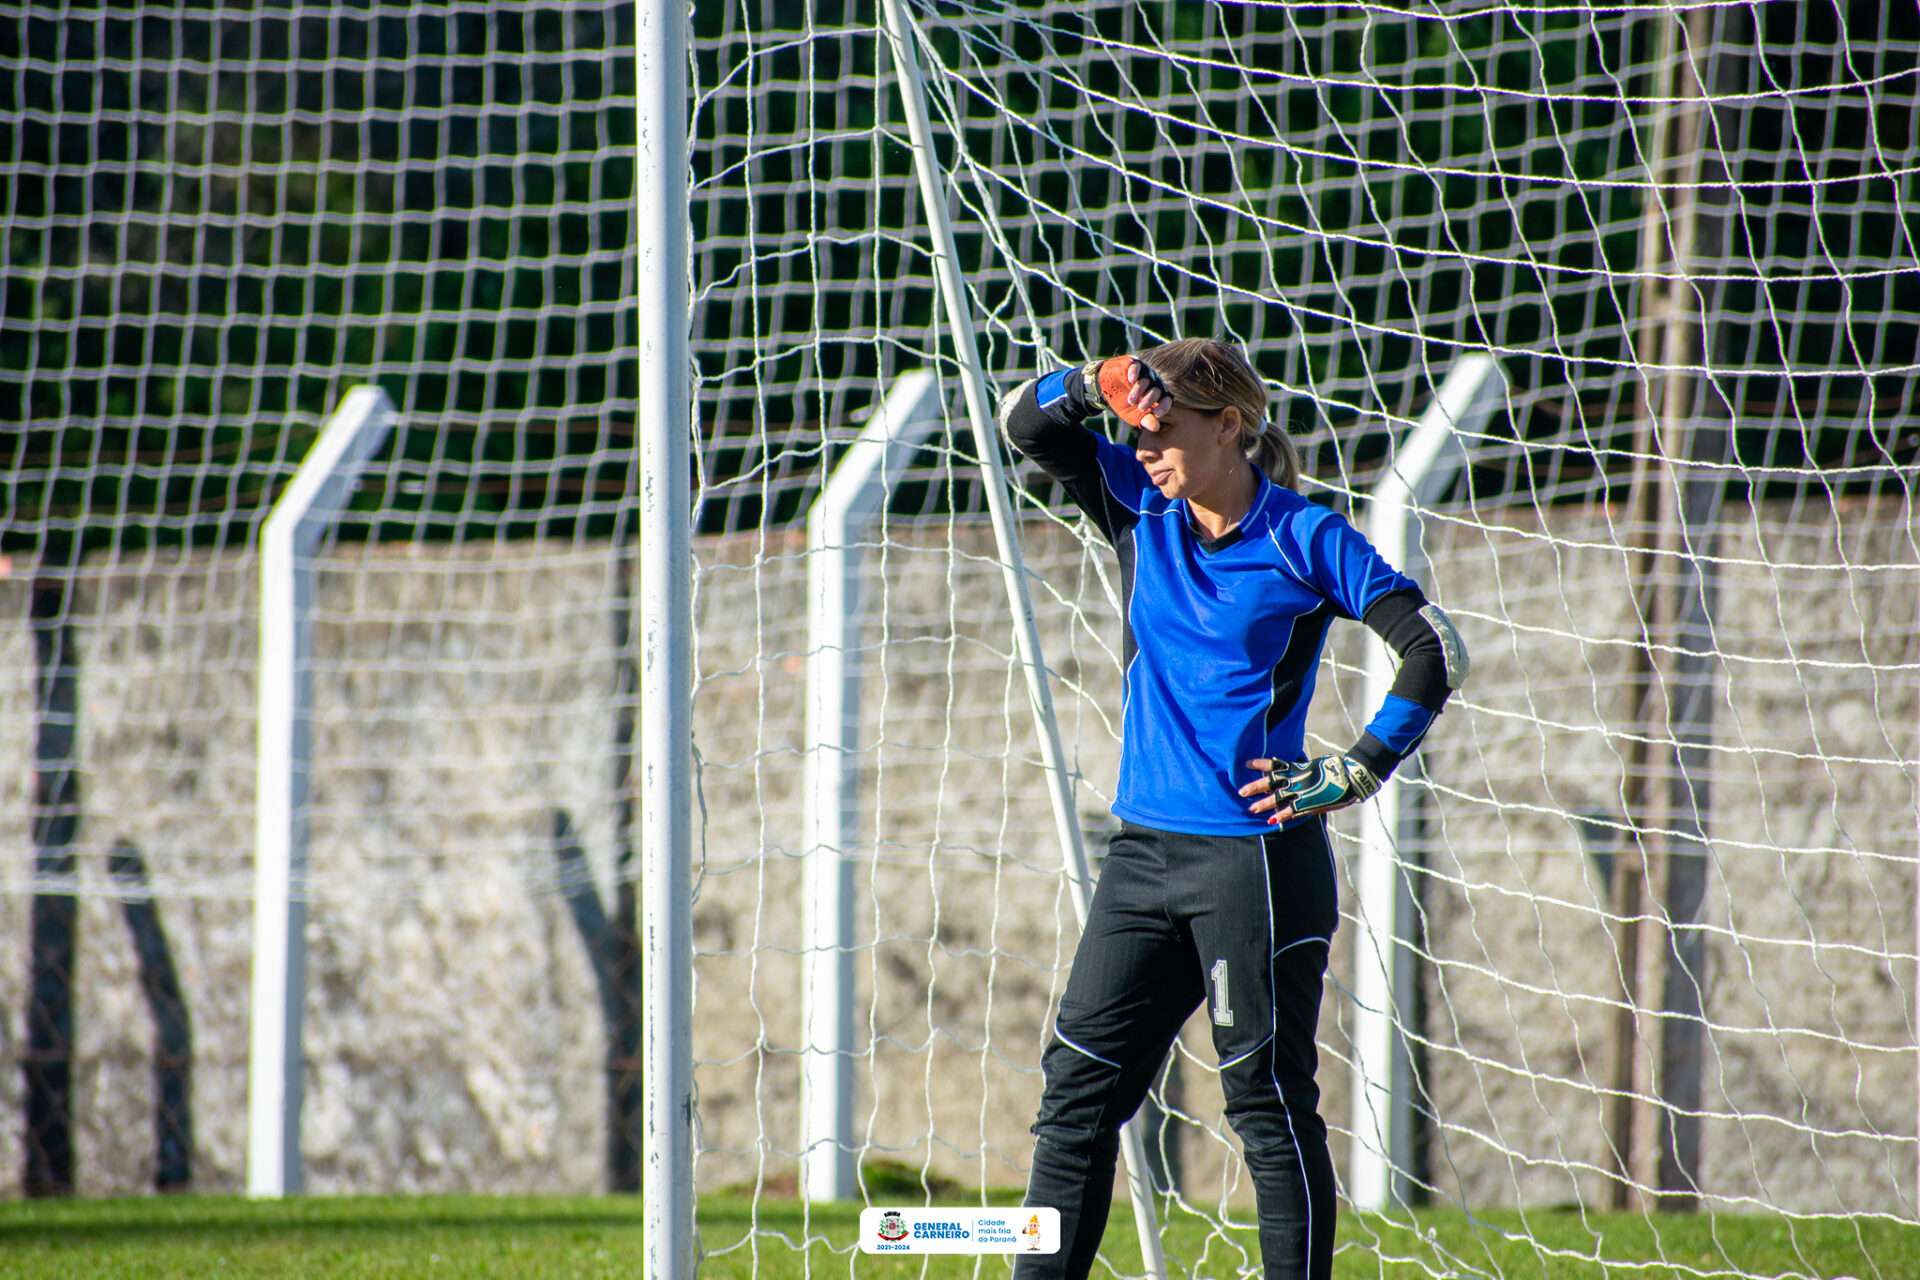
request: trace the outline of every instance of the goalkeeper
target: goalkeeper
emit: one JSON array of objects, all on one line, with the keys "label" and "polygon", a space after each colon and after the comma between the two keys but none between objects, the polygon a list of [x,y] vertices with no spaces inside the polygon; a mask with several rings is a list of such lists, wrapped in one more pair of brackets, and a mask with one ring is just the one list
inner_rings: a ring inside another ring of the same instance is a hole
[{"label": "goalkeeper", "polygon": [[[1125,595],[1123,741],[1114,813],[1123,823],[1109,850],[1043,1060],[1044,1083],[1027,1204],[1061,1211],[1062,1251],[1019,1259],[1020,1280],[1088,1275],[1110,1210],[1119,1129],[1137,1110],[1181,1025],[1204,1002],[1219,1057],[1227,1118],[1240,1138],[1257,1197],[1260,1244],[1267,1277],[1330,1277],[1336,1208],[1333,1171],[1317,1097],[1315,1037],[1324,972],[1337,919],[1336,875],[1323,814],[1367,799],[1415,747],[1467,672],[1466,652],[1449,619],[1339,515],[1298,495],[1299,456],[1285,430],[1268,418],[1265,387],[1236,348],[1215,340],[1186,340],[1022,383],[1003,399],[1000,425],[1018,449],[1058,479],[1118,553]],[[1401,657],[1391,694],[1347,753],[1307,759],[1303,729],[1326,631],[1334,617],[1361,619]],[[1104,408],[1134,426],[1129,443],[1113,443],[1083,424]]]}]

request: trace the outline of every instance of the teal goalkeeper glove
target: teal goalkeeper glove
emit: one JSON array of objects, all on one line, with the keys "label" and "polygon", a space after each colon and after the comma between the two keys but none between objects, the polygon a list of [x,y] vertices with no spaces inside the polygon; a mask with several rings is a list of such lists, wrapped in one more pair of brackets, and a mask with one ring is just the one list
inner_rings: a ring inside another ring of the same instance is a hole
[{"label": "teal goalkeeper glove", "polygon": [[1270,793],[1276,800],[1276,811],[1291,807],[1297,817],[1338,810],[1366,800],[1381,789],[1381,781],[1365,766],[1347,756],[1327,755],[1301,763],[1276,763],[1268,776]]}]

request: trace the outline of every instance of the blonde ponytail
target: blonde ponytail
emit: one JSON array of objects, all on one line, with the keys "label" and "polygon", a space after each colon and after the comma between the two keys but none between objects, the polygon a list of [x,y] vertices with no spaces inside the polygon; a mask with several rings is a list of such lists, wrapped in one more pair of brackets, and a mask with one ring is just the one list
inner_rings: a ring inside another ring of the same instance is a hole
[{"label": "blonde ponytail", "polygon": [[1269,419],[1261,424],[1262,428],[1246,451],[1250,460],[1278,486],[1290,489],[1297,489],[1301,473],[1299,453],[1291,436],[1282,425]]}]

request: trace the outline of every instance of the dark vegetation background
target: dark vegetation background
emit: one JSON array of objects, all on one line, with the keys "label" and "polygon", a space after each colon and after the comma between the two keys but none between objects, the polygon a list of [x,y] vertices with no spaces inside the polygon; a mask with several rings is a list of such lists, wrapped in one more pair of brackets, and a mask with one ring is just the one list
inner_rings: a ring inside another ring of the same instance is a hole
[{"label": "dark vegetation background", "polygon": [[[0,521],[0,551],[62,563],[85,549],[242,545],[347,388],[368,380],[387,388],[405,419],[342,537],[457,539],[613,535],[630,509],[636,377],[631,279],[633,9],[629,3],[94,3],[0,5]],[[1331,491],[1361,483],[1461,347],[1494,348],[1515,388],[1471,475],[1479,498],[1555,502],[1621,498],[1633,419],[1655,383],[1631,366],[1650,127],[1659,106],[1658,14],[1557,12],[1415,19],[1329,8],[1130,4],[918,9],[946,75],[929,76],[943,161],[966,142],[951,188],[990,369],[1005,378],[1178,335],[1217,333],[1246,342]],[[694,4],[693,223],[703,531],[781,527],[803,511],[832,452],[898,370],[948,361],[903,123],[871,0]],[[1715,229],[1695,263],[1709,314],[1700,336],[1720,372],[1701,410],[1734,417],[1732,488],[1813,499],[1911,484],[1920,292],[1913,247],[1920,20],[1910,0],[1715,9],[1703,61],[1716,93],[1701,200]],[[904,514],[973,508],[959,436],[896,499]]]}]

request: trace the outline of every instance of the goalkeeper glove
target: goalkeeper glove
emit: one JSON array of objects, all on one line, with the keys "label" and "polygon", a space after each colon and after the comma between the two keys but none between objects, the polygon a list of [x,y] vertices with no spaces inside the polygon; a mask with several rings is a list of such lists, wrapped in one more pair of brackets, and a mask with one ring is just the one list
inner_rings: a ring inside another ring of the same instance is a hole
[{"label": "goalkeeper glove", "polygon": [[1157,416],[1172,407],[1172,399],[1161,376],[1144,361],[1135,356],[1120,356],[1088,363],[1081,371],[1084,402],[1089,410],[1105,409],[1117,415],[1130,426],[1139,427],[1144,416],[1151,412]]},{"label": "goalkeeper glove", "polygon": [[1379,791],[1383,783],[1366,766],[1348,756],[1329,755],[1298,763],[1273,762],[1275,766],[1268,774],[1270,793],[1274,798],[1276,811],[1291,807],[1297,817],[1338,810],[1366,800]]}]

